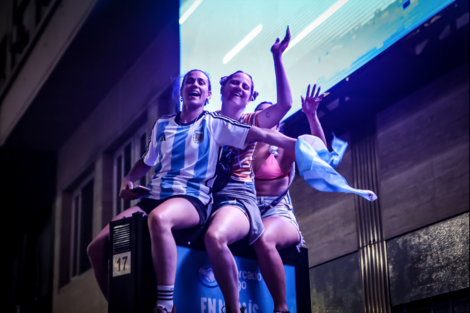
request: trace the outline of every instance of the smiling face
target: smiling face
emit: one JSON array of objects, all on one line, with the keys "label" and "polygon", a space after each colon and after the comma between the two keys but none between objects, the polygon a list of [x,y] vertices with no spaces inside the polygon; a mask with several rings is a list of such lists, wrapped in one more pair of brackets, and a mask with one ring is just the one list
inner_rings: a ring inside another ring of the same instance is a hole
[{"label": "smiling face", "polygon": [[186,74],[184,78],[183,83],[180,90],[180,95],[183,99],[183,106],[192,109],[196,109],[205,105],[207,100],[209,100],[211,96],[210,85],[209,79],[206,74],[198,70],[194,70]]},{"label": "smiling face", "polygon": [[250,77],[246,74],[242,72],[237,72],[231,76],[225,84],[221,87],[222,101],[222,105],[234,105],[238,107],[245,107],[248,102],[252,101],[252,81]]}]

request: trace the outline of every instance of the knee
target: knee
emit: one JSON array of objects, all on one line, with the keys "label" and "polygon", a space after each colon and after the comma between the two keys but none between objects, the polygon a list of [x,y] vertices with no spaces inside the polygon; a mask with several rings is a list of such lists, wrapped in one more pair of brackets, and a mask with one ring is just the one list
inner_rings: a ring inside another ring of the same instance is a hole
[{"label": "knee", "polygon": [[106,243],[106,239],[100,238],[96,238],[88,245],[87,250],[87,254],[90,260],[106,254],[106,250],[107,246]]},{"label": "knee", "polygon": [[216,230],[211,230],[209,229],[206,233],[204,238],[205,244],[207,249],[217,250],[221,250],[225,247],[227,246],[227,241],[225,237],[220,231]]},{"label": "knee", "polygon": [[260,251],[273,251],[277,250],[276,246],[276,242],[272,237],[265,233],[254,243],[254,246],[255,250]]},{"label": "knee", "polygon": [[149,214],[148,218],[148,222],[150,233],[151,235],[160,233],[164,231],[171,231],[171,225],[170,221],[167,216],[163,213],[156,210],[154,210]]}]

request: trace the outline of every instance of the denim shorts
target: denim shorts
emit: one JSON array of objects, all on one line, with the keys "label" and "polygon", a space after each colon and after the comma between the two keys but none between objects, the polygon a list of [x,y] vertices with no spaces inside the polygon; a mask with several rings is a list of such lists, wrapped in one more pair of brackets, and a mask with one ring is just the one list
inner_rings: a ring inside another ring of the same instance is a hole
[{"label": "denim shorts", "polygon": [[241,202],[234,198],[226,196],[221,196],[217,197],[214,197],[214,203],[212,207],[212,212],[214,212],[223,207],[228,205],[236,207],[239,209],[247,216],[247,210],[245,206]]},{"label": "denim shorts", "polygon": [[221,208],[228,205],[234,206],[242,211],[250,222],[250,230],[248,236],[248,241],[251,246],[262,234],[264,231],[264,227],[257,204],[256,197],[256,192],[253,182],[242,182],[231,179],[225,188],[214,195],[214,202],[212,206],[212,214]]},{"label": "denim shorts", "polygon": [[288,192],[285,196],[276,206],[272,207],[271,203],[279,197],[273,196],[257,196],[257,201],[258,207],[261,213],[261,216],[263,220],[273,217],[282,217],[286,219],[294,225],[298,231],[300,236],[300,241],[296,248],[300,251],[300,246],[305,246],[305,242],[300,230],[299,226],[294,215],[293,208],[289,193]]},{"label": "denim shorts", "polygon": [[[212,205],[212,213],[223,207],[228,205],[236,207],[239,209],[248,217],[248,211],[244,204],[243,205],[242,201],[238,200],[236,196],[226,195],[220,195],[216,194],[214,197],[214,201]],[[232,184],[243,184],[255,190],[254,183],[252,182],[238,182],[231,179],[230,182]]]}]

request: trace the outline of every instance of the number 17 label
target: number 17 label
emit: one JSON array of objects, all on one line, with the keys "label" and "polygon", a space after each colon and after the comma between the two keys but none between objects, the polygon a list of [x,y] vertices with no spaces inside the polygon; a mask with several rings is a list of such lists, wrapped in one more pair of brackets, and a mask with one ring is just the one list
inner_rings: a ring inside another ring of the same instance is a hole
[{"label": "number 17 label", "polygon": [[129,274],[131,273],[131,252],[129,251],[124,253],[113,255],[113,263],[112,268],[113,266],[113,277]]}]

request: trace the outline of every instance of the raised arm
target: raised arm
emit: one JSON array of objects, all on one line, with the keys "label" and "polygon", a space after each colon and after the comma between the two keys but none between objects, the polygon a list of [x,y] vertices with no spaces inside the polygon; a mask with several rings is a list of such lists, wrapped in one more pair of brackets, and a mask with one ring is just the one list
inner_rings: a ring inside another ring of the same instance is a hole
[{"label": "raised arm", "polygon": [[263,142],[283,149],[292,151],[295,150],[295,145],[297,140],[286,136],[279,132],[271,129],[264,129],[254,126],[252,126],[248,132],[245,142],[247,143],[256,142]]},{"label": "raised arm", "polygon": [[120,193],[120,197],[126,200],[131,200],[139,198],[140,196],[132,191],[134,182],[146,175],[146,174],[152,167],[148,166],[141,157],[135,164],[127,175],[122,179]]},{"label": "raised arm", "polygon": [[263,128],[271,128],[277,125],[289,110],[291,109],[293,100],[289,83],[282,59],[282,55],[287,48],[291,37],[289,27],[287,27],[285,39],[284,37],[281,43],[278,37],[271,49],[273,55],[276,79],[277,103],[264,110],[258,117],[259,126]]},{"label": "raised arm", "polygon": [[326,147],[327,145],[325,136],[317,114],[318,107],[320,103],[324,96],[324,94],[320,94],[321,87],[319,86],[317,91],[316,89],[317,85],[314,85],[310,93],[310,89],[311,85],[308,85],[307,93],[305,99],[301,95],[302,106],[302,110],[306,115],[309,122],[310,127],[311,131],[311,135],[315,136],[321,139]]}]

